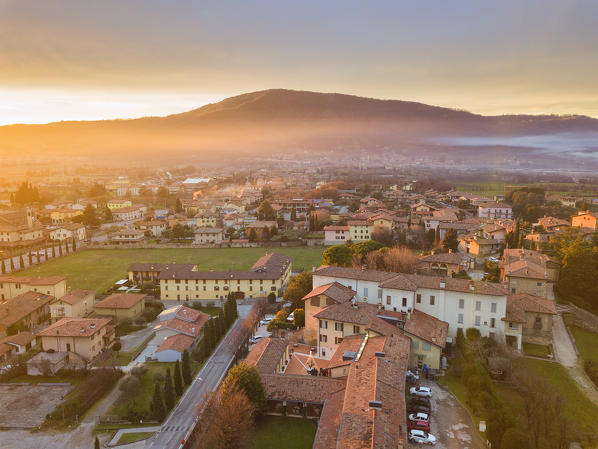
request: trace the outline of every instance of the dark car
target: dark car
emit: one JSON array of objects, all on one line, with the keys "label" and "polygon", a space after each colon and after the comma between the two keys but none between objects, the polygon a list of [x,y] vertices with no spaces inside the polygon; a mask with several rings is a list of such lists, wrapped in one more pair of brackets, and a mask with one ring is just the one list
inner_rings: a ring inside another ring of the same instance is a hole
[{"label": "dark car", "polygon": [[407,425],[410,430],[412,429],[426,431],[424,432],[428,432],[430,431],[430,427],[428,422],[422,421],[408,421]]},{"label": "dark car", "polygon": [[420,412],[428,414],[430,414],[431,409],[428,407],[421,405],[410,405],[408,409],[409,412],[412,413],[416,413]]},{"label": "dark car", "polygon": [[431,408],[431,403],[429,399],[428,398],[420,397],[411,397],[409,400],[409,404],[412,405],[422,405]]}]

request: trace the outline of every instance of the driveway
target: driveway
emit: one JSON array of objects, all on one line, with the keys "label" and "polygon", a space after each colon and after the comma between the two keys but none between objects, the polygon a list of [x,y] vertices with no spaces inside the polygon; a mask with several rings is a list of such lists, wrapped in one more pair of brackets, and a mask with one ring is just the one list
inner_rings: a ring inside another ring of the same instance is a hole
[{"label": "driveway", "polygon": [[577,354],[574,346],[568,334],[563,320],[562,315],[558,314],[553,317],[553,344],[556,358],[563,366],[570,367],[575,366],[577,359]]},{"label": "driveway", "polygon": [[[473,422],[468,412],[448,390],[434,382],[423,380],[419,384],[430,387],[432,391],[431,406],[432,404],[431,421],[431,434],[437,438],[437,442],[434,448],[445,449],[487,449],[482,439],[476,430]],[[411,443],[407,443],[409,448],[418,448],[423,446]]]},{"label": "driveway", "polygon": [[120,337],[120,341],[122,345],[121,352],[129,352],[137,348],[151,333],[157,321],[156,319],[154,322],[148,324],[148,327],[140,330],[136,332],[126,335]]}]

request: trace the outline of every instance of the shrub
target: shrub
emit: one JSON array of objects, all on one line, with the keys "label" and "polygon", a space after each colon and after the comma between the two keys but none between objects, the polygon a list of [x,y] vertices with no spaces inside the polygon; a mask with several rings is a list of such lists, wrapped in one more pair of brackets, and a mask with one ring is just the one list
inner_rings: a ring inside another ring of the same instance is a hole
[{"label": "shrub", "polygon": [[140,388],[140,383],[139,378],[133,375],[129,375],[120,383],[119,388],[122,392],[128,396],[132,397],[136,395]]},{"label": "shrub", "polygon": [[479,330],[475,328],[467,328],[466,331],[466,335],[467,339],[471,341],[479,339],[481,336],[481,334]]},{"label": "shrub", "polygon": [[148,372],[148,368],[146,366],[140,365],[142,366],[137,366],[132,369],[131,371],[131,375],[136,376],[134,377],[140,378]]},{"label": "shrub", "polygon": [[272,292],[267,297],[269,303],[272,304],[276,302],[276,294]]},{"label": "shrub", "polygon": [[598,362],[590,360],[586,360],[584,363],[584,369],[589,378],[594,382],[594,384],[598,386]]},{"label": "shrub", "polygon": [[158,371],[156,371],[153,375],[153,379],[154,383],[161,383],[164,381],[165,377],[163,373]]}]

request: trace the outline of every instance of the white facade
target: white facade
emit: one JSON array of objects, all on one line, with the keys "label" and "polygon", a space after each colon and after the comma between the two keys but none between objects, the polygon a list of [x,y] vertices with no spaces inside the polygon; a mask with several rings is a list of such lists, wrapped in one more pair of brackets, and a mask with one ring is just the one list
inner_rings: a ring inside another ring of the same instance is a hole
[{"label": "white facade", "polygon": [[349,223],[350,233],[350,237],[351,241],[355,242],[369,240],[371,239],[371,231],[372,227],[369,223],[359,224],[355,224]]},{"label": "white facade", "polygon": [[325,245],[332,245],[343,244],[350,239],[350,228],[347,226],[332,226],[324,228],[325,234]]},{"label": "white facade", "polygon": [[504,219],[509,219],[513,218],[512,212],[512,208],[506,204],[496,203],[481,203],[478,207],[478,217],[481,218]]}]

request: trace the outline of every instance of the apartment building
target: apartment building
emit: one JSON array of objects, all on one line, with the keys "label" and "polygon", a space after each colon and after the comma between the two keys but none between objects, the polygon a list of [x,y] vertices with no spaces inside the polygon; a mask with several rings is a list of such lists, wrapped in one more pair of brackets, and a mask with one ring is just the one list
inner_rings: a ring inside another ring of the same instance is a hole
[{"label": "apartment building", "polygon": [[77,289],[66,295],[54,300],[50,305],[50,318],[52,323],[53,323],[63,318],[82,318],[87,316],[94,310],[95,292],[92,290]]},{"label": "apartment building", "polygon": [[26,330],[44,322],[49,318],[49,305],[55,298],[52,296],[37,292],[29,291],[6,301],[0,302],[0,338],[16,333],[21,330]]},{"label": "apartment building", "polygon": [[554,287],[558,280],[560,269],[560,263],[555,259],[549,256],[536,251],[524,249],[505,249],[502,257],[499,263],[501,280],[507,287],[510,294],[525,293],[554,300]]},{"label": "apartment building", "polygon": [[513,217],[512,210],[511,206],[503,203],[497,202],[483,202],[478,204],[478,217],[481,218],[504,219],[512,219]]},{"label": "apartment building", "polygon": [[202,245],[211,244],[221,244],[223,240],[223,228],[210,228],[206,227],[197,229],[194,233],[194,244]]},{"label": "apartment building", "polygon": [[45,239],[43,226],[36,221],[33,211],[29,209],[23,209],[19,210],[0,211],[0,248],[14,248],[25,247],[42,243]]},{"label": "apartment building", "polygon": [[325,226],[324,228],[325,238],[325,245],[332,245],[343,244],[351,239],[350,234],[350,226]]},{"label": "apartment building", "polygon": [[368,221],[364,220],[352,220],[348,222],[350,237],[350,241],[355,242],[362,241],[371,239],[371,232],[373,227]]},{"label": "apartment building", "polygon": [[26,276],[2,275],[0,278],[0,300],[5,300],[13,298],[29,291],[42,293],[56,297],[61,297],[66,295],[66,277],[60,276],[52,276],[42,277]]},{"label": "apartment building", "polygon": [[49,231],[49,236],[51,240],[57,240],[61,241],[73,239],[79,242],[86,239],[86,229],[84,225],[76,223],[68,223],[61,225],[54,228]]}]

